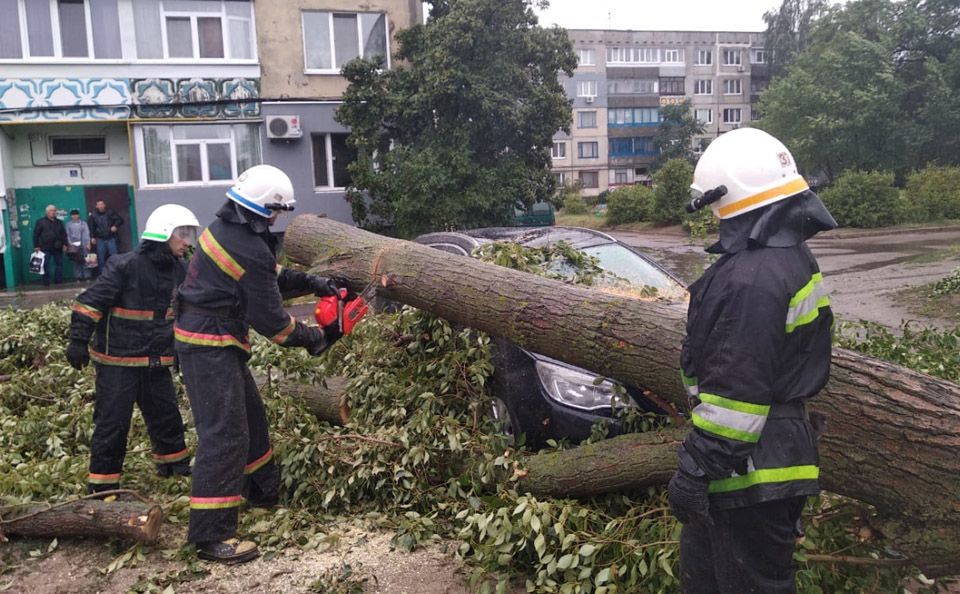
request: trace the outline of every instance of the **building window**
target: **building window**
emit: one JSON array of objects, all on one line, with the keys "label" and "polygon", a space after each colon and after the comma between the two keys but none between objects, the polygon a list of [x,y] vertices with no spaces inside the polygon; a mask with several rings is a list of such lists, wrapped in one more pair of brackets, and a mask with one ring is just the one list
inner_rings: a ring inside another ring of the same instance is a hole
[{"label": "building window", "polygon": [[582,159],[588,159],[599,158],[598,145],[599,143],[595,141],[589,142],[577,142],[578,150],[578,157]]},{"label": "building window", "polygon": [[609,140],[609,157],[615,157],[653,156],[656,154],[652,137],[634,137],[632,138],[613,138]]},{"label": "building window", "polygon": [[759,109],[755,106],[751,106],[750,111],[750,116],[752,121],[757,121],[761,119],[761,114]]},{"label": "building window", "polygon": [[331,134],[312,134],[313,156],[315,187],[327,189],[336,188],[345,188],[352,182],[346,166],[356,160],[355,150],[347,145],[348,133],[333,133]]},{"label": "building window", "polygon": [[660,121],[659,108],[611,108],[607,110],[608,118],[608,127],[642,126],[649,125],[657,125]]},{"label": "building window", "polygon": [[581,171],[579,174],[580,183],[582,188],[599,188],[599,171]]},{"label": "building window", "polygon": [[578,61],[580,66],[595,65],[594,56],[594,49],[578,49]]},{"label": "building window", "polygon": [[712,84],[713,80],[709,79],[701,79],[695,81],[694,95],[713,95]]},{"label": "building window", "polygon": [[751,51],[751,63],[758,64],[766,64],[765,55],[765,50],[761,49],[756,49]]},{"label": "building window", "polygon": [[760,94],[766,89],[768,85],[768,80],[760,78],[751,78],[751,94]]},{"label": "building window", "polygon": [[201,59],[253,59],[250,10],[250,2],[175,2],[164,0],[162,4],[164,55],[171,58]]},{"label": "building window", "polygon": [[[607,64],[622,64],[659,63],[659,50],[655,48],[617,47],[609,47],[607,50]],[[680,51],[678,50],[667,50],[670,51]]]},{"label": "building window", "polygon": [[607,81],[607,90],[609,95],[654,95],[658,93],[658,81],[647,79],[615,79]]},{"label": "building window", "polygon": [[244,170],[261,162],[259,128],[257,124],[183,124],[179,125],[147,125],[138,127],[136,138],[140,186],[171,185],[228,185]]},{"label": "building window", "polygon": [[741,51],[738,49],[724,49],[723,52],[723,65],[741,65]]},{"label": "building window", "polygon": [[630,171],[626,169],[617,169],[613,171],[613,184],[626,184],[630,182],[629,175]]},{"label": "building window", "polygon": [[0,5],[0,59],[46,58],[65,59],[117,59],[122,57],[117,2],[108,2],[85,0],[3,0]]},{"label": "building window", "polygon": [[682,50],[678,49],[667,49],[663,51],[663,62],[668,63],[683,63],[683,54]]},{"label": "building window", "polygon": [[698,49],[695,64],[698,65],[708,65],[712,64],[712,50],[706,49]]},{"label": "building window", "polygon": [[724,85],[724,95],[738,95],[742,94],[742,87],[740,79],[726,79],[723,81]]},{"label": "building window", "polygon": [[106,136],[48,136],[48,159],[53,160],[104,160],[108,159]]},{"label": "building window", "polygon": [[385,13],[346,13],[319,11],[302,11],[302,27],[306,73],[338,74],[344,64],[355,58],[370,59],[378,55],[388,60],[387,41],[387,21]]},{"label": "building window", "polygon": [[698,122],[705,125],[712,124],[712,109],[695,109],[695,116]]},{"label": "building window", "polygon": [[566,172],[555,172],[553,174],[557,187],[562,187],[566,185],[567,181],[567,176]]},{"label": "building window", "polygon": [[597,111],[582,111],[578,113],[578,128],[597,128],[597,122],[596,118]]},{"label": "building window", "polygon": [[577,97],[597,97],[597,81],[578,81],[577,86]]},{"label": "building window", "polygon": [[660,95],[685,95],[685,79],[682,77],[662,77],[659,81]]},{"label": "building window", "polygon": [[566,142],[553,142],[551,151],[551,155],[553,159],[561,159],[566,158]]},{"label": "building window", "polygon": [[737,124],[741,123],[741,108],[724,108],[723,111],[723,122],[727,124]]}]

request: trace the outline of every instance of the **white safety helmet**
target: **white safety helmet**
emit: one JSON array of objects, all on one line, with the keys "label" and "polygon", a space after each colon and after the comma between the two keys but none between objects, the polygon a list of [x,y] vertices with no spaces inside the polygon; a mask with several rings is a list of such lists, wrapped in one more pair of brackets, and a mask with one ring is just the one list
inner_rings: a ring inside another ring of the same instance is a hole
[{"label": "white safety helmet", "polygon": [[729,219],[798,194],[810,188],[803,177],[798,173],[796,164],[790,152],[779,140],[762,130],[751,128],[741,128],[723,134],[711,142],[697,163],[691,187],[695,195],[704,194],[723,185],[727,190],[721,199],[712,204],[713,213],[721,219]]},{"label": "white safety helmet", "polygon": [[270,165],[256,165],[241,173],[236,182],[225,194],[228,198],[250,211],[267,218],[273,216],[273,211],[282,210],[292,210],[295,202],[293,186],[291,180],[282,170]]},{"label": "white safety helmet", "polygon": [[147,219],[141,239],[159,242],[166,242],[175,233],[180,237],[187,240],[193,245],[200,225],[196,217],[190,210],[183,206],[175,204],[166,204],[160,206],[153,211]]}]

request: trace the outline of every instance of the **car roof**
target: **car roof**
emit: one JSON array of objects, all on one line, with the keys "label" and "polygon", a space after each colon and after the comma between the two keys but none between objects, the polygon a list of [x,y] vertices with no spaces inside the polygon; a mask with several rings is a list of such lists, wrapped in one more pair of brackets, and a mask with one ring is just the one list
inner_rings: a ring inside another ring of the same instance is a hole
[{"label": "car roof", "polygon": [[610,243],[618,243],[616,239],[604,233],[586,228],[558,226],[549,227],[492,227],[461,231],[431,233],[416,238],[416,242],[425,244],[446,243],[459,239],[469,238],[470,242],[476,246],[499,241],[507,241],[530,247],[537,247],[563,241],[579,249],[595,245]]}]

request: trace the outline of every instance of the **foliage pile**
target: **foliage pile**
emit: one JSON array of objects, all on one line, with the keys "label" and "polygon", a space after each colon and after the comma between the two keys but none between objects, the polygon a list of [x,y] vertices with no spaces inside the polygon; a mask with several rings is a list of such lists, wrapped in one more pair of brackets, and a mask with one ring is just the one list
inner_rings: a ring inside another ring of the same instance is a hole
[{"label": "foliage pile", "polygon": [[935,295],[940,296],[945,295],[960,294],[960,268],[957,268],[950,274],[935,283],[932,292]]},{"label": "foliage pile", "polygon": [[960,384],[960,327],[943,330],[920,326],[910,322],[904,322],[899,329],[899,336],[884,326],[868,322],[840,323],[837,335],[837,345],[893,362],[912,369]]},{"label": "foliage pile", "polygon": [[[257,337],[251,365],[264,382],[263,392],[272,426],[274,448],[285,486],[281,511],[247,510],[242,515],[241,532],[256,538],[269,555],[281,548],[325,549],[336,546],[336,539],[325,531],[326,521],[348,515],[395,532],[394,545],[409,549],[437,539],[459,539],[459,554],[475,567],[475,577],[498,576],[502,586],[515,577],[525,581],[528,591],[609,594],[616,592],[677,592],[677,541],[680,528],[667,509],[662,488],[576,500],[531,497],[516,490],[510,478],[521,452],[510,448],[488,418],[487,380],[492,370],[489,338],[468,329],[459,329],[417,310],[405,308],[396,313],[372,316],[321,359],[310,358],[300,349],[283,349]],[[0,373],[13,375],[0,389],[0,473],[0,489],[7,505],[31,498],[55,500],[84,492],[91,429],[93,371],[76,372],[62,361],[68,318],[66,307],[53,305],[31,311],[0,310]],[[855,502],[824,495],[806,516],[807,536],[798,552],[800,593],[894,591],[908,570],[854,565],[832,565],[804,562],[806,553],[883,556],[882,542],[860,542],[856,522],[870,512]],[[187,515],[188,482],[155,478],[146,431],[138,418],[131,433],[123,484],[163,502],[172,522],[183,525]],[[344,428],[318,422],[302,403],[286,396],[285,381],[318,382],[332,374],[347,376],[352,419]],[[578,268],[577,281],[591,284],[599,273],[591,259],[562,262],[565,247],[553,251],[493,250],[484,257],[515,268],[556,275],[558,266]],[[357,578],[329,575],[316,587],[353,586]],[[165,575],[143,584],[139,591],[150,591],[179,577]],[[925,348],[958,353],[955,335],[953,345],[928,343]],[[188,426],[188,443],[194,448],[195,432]],[[188,559],[189,546],[178,553]]]}]

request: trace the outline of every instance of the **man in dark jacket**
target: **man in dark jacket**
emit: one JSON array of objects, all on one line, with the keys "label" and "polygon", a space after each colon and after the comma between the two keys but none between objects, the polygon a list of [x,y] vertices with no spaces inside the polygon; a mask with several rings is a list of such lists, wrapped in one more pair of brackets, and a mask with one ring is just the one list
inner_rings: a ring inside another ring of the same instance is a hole
[{"label": "man in dark jacket", "polygon": [[272,507],[278,500],[279,472],[273,458],[264,406],[247,365],[250,354],[249,327],[283,347],[301,346],[317,356],[341,336],[336,322],[322,329],[306,326],[283,310],[281,292],[300,290],[335,296],[344,283],[278,267],[269,228],[280,210],[292,210],[294,188],[285,173],[269,165],[257,165],[241,174],[213,223],[202,233],[186,279],[179,289],[175,330],[176,348],[194,418],[199,443],[193,476],[188,541],[196,543],[199,558],[230,564],[251,560],[259,554],[255,543],[235,539],[239,507],[245,497],[251,506]]},{"label": "man in dark jacket", "polygon": [[96,247],[97,257],[97,276],[105,270],[107,260],[118,253],[118,230],[123,224],[123,219],[112,209],[107,207],[105,201],[100,200],[95,203],[95,209],[89,216],[88,221],[91,237],[91,244]]},{"label": "man in dark jacket", "polygon": [[[186,274],[185,252],[195,241],[199,225],[194,215],[182,206],[169,204],[157,208],[147,220],[140,245],[135,251],[112,258],[103,274],[85,291],[78,296],[73,308],[67,359],[74,368],[80,369],[92,359],[96,364],[96,394],[88,492],[93,493],[119,488],[134,402],[138,405],[144,418],[153,446],[153,457],[161,476],[190,474],[189,455],[184,440],[184,428],[169,367],[174,363],[172,296]],[[89,349],[90,336],[94,334],[93,350]]]},{"label": "man in dark jacket", "polygon": [[51,204],[45,208],[45,217],[40,219],[35,225],[33,237],[34,250],[44,252],[44,266],[43,285],[50,285],[52,276],[54,284],[62,283],[63,255],[67,239],[64,225],[56,216],[56,207]]},{"label": "man in dark jacket", "polygon": [[720,218],[720,241],[707,250],[721,256],[690,288],[687,328],[681,355],[681,376],[691,399],[693,428],[678,450],[678,469],[668,487],[671,510],[684,525],[681,533],[680,560],[682,589],[686,594],[785,594],[795,592],[795,570],[792,559],[799,520],[806,497],[819,494],[819,461],[814,428],[805,403],[823,387],[829,375],[833,316],[818,266],[804,240],[837,224],[798,173],[791,154],[776,138],[754,128],[730,131],[711,143],[696,166],[693,191],[714,201],[713,210]]}]

